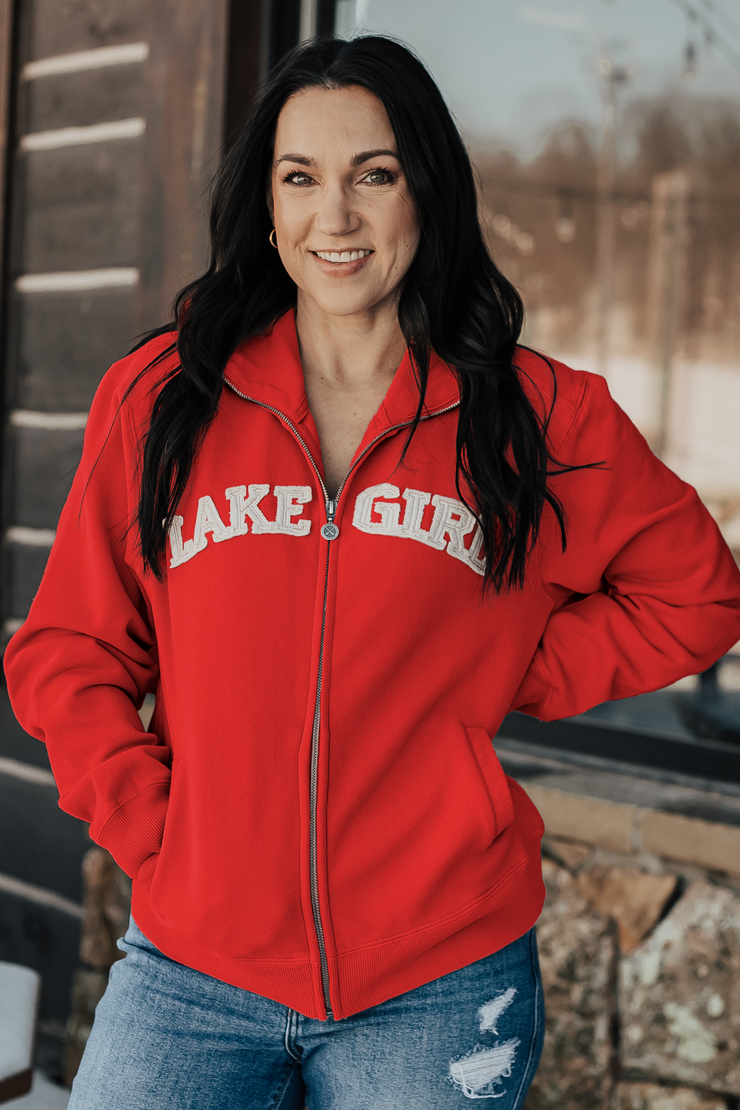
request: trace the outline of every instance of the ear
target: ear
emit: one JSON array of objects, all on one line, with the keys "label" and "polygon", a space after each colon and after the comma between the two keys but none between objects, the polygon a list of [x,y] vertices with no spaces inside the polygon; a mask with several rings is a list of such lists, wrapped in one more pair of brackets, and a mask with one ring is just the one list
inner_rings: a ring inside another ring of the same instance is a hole
[{"label": "ear", "polygon": [[272,185],[270,181],[267,188],[266,197],[266,201],[269,214],[271,219],[274,225],[274,207],[272,189]]}]

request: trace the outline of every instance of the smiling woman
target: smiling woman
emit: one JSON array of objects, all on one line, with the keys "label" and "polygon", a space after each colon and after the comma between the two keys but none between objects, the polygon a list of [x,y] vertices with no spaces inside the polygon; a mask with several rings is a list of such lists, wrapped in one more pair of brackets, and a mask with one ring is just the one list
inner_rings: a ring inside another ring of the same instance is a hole
[{"label": "smiling woman", "polygon": [[[496,1098],[498,1110],[520,1109],[538,1063],[543,1037],[542,993],[533,927],[542,906],[541,818],[523,790],[504,774],[491,741],[510,708],[551,720],[703,670],[740,636],[740,576],[711,519],[692,491],[658,461],[596,376],[577,373],[517,345],[522,304],[485,249],[471,164],[441,95],[421,63],[395,41],[368,37],[307,43],[277,71],[219,172],[211,214],[212,264],[177,297],[174,321],[109,370],[89,415],[84,454],[34,606],[5,654],[9,689],[23,727],[47,742],[63,808],[90,823],[90,833],[133,878],[133,916],[75,1081],[69,1110],[223,1110],[237,1106],[322,1110],[458,1110],[469,1099]],[[145,733],[136,708],[155,690],[157,707]]]},{"label": "smiling woman", "polygon": [[419,244],[419,221],[410,188],[395,146],[395,137],[382,102],[365,88],[353,86],[335,89],[309,88],[289,98],[279,117],[268,207],[274,222],[281,261],[297,288],[298,334],[309,407],[318,426],[327,488],[335,494],[369,423],[386,393],[403,355],[405,341],[398,322],[398,302],[402,282]]}]

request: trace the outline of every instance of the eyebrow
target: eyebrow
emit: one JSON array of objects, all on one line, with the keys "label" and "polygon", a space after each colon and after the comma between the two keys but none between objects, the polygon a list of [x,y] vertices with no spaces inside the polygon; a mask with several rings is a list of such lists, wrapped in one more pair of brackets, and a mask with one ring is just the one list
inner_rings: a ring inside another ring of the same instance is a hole
[{"label": "eyebrow", "polygon": [[[376,150],[365,151],[354,155],[351,160],[351,164],[356,167],[369,160],[381,156],[390,156],[398,160],[399,157],[397,151],[386,149],[374,149]],[[274,163],[275,166],[283,162],[291,162],[310,167],[316,165],[315,160],[303,155],[295,153],[287,153],[276,159]]]}]

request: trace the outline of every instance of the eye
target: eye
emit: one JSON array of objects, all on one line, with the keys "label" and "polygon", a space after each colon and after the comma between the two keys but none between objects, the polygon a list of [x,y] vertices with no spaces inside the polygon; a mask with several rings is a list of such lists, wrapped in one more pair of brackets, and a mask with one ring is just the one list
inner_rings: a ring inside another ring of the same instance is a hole
[{"label": "eye", "polygon": [[389,169],[382,167],[376,167],[368,172],[362,179],[362,182],[370,185],[382,185],[391,184],[396,181],[396,175]]},{"label": "eye", "polygon": [[310,185],[314,180],[306,173],[298,171],[294,171],[289,173],[282,178],[283,183],[291,185],[302,186]]}]

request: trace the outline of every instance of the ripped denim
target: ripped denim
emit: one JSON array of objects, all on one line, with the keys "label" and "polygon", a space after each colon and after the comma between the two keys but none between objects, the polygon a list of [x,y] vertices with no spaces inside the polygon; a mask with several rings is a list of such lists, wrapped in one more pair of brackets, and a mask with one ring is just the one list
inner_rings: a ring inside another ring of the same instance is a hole
[{"label": "ripped denim", "polygon": [[542,990],[534,929],[495,954],[342,1021],[318,1022],[259,995],[236,988],[166,958],[132,923],[120,946],[127,956],[112,968],[109,986],[99,1006],[67,1110],[304,1110],[461,1110],[472,1100],[497,1100],[488,1104],[498,1110],[519,1110],[539,1063],[544,1033]]}]

